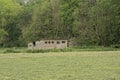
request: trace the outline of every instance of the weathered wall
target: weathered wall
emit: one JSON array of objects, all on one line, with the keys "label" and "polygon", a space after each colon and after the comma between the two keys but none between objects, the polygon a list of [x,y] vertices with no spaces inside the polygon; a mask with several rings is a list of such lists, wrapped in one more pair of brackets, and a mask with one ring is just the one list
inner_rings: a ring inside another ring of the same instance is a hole
[{"label": "weathered wall", "polygon": [[40,40],[42,41],[37,41],[36,40],[35,45],[33,43],[29,43],[28,45],[28,49],[32,50],[39,49],[43,50],[50,49],[60,49],[67,48],[67,40]]}]

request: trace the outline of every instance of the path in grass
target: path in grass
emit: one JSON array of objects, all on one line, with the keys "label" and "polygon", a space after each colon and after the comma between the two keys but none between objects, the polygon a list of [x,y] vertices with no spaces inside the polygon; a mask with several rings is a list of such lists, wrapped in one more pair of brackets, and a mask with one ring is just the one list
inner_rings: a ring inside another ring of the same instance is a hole
[{"label": "path in grass", "polygon": [[26,53],[20,54],[0,54],[0,80],[120,80],[120,51],[103,51],[99,52],[75,52],[57,53],[48,53],[36,54],[38,53],[32,54],[24,54]]}]

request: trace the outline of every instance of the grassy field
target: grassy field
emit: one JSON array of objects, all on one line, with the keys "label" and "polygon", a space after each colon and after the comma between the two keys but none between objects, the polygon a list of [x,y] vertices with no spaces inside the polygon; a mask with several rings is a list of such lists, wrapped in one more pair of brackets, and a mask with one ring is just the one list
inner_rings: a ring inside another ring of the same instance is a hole
[{"label": "grassy field", "polygon": [[61,52],[57,53],[53,52],[47,53],[38,53],[30,54],[22,53],[4,54],[0,54],[0,80],[120,80],[120,51],[101,51],[97,52],[93,51],[87,52],[83,51],[85,52]]},{"label": "grassy field", "polygon": [[120,48],[107,47],[99,46],[82,46],[80,47],[71,47],[73,48],[69,47],[64,49],[58,49],[44,50],[28,50],[28,48],[26,47],[20,47],[6,48],[0,48],[0,54],[3,53],[1,54],[6,53],[42,53],[55,52],[81,52],[86,51],[84,52],[89,51],[120,51]]}]

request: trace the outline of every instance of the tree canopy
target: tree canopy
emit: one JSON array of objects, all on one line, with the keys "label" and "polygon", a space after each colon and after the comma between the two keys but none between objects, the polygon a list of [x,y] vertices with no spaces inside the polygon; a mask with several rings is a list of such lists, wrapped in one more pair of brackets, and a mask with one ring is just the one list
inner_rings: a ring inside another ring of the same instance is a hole
[{"label": "tree canopy", "polygon": [[120,1],[118,0],[0,0],[0,41],[1,47],[25,46],[28,42],[34,41],[42,39],[62,39],[73,40],[76,44],[76,46],[87,45],[94,45],[109,46],[115,44],[120,44]]}]

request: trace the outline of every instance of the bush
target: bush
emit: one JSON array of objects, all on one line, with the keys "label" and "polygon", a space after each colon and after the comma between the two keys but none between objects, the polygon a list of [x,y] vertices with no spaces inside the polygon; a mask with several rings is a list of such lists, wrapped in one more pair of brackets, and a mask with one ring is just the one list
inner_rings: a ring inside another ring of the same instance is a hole
[{"label": "bush", "polygon": [[45,53],[47,51],[45,50],[27,50],[24,52],[29,53]]},{"label": "bush", "polygon": [[120,44],[114,44],[116,45],[111,45],[112,48],[120,48]]},{"label": "bush", "polygon": [[6,53],[20,53],[22,52],[12,49],[7,49],[3,52]]},{"label": "bush", "polygon": [[73,51],[73,49],[67,48],[65,49],[54,49],[42,50],[27,50],[26,53],[40,53],[53,52],[69,52]]}]

